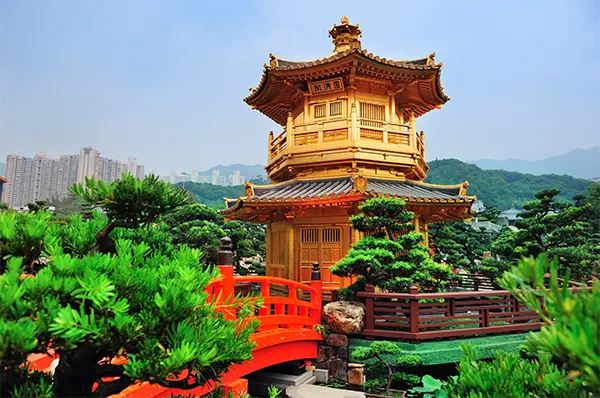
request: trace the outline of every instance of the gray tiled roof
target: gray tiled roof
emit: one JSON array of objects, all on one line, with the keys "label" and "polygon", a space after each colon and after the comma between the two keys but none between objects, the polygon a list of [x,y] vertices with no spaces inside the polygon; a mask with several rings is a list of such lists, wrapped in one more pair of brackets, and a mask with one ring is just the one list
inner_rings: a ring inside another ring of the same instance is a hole
[{"label": "gray tiled roof", "polygon": [[[271,200],[280,199],[285,200],[294,199],[309,198],[344,194],[348,194],[354,191],[354,182],[350,177],[327,180],[299,181],[268,187],[254,186],[254,194],[250,199],[257,200]],[[441,199],[455,199],[459,198],[459,187],[434,187],[408,181],[381,180],[375,179],[368,179],[368,185],[366,189],[367,193],[381,194],[402,197]]]}]

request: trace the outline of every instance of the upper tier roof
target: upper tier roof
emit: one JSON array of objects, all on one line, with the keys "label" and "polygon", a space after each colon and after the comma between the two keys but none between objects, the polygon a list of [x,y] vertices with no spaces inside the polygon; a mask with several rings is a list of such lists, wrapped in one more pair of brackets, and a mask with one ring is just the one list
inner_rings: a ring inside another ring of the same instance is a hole
[{"label": "upper tier roof", "polygon": [[442,64],[434,62],[435,52],[424,58],[409,60],[391,60],[373,54],[361,48],[358,25],[351,25],[344,18],[341,26],[335,26],[329,33],[334,37],[335,51],[328,56],[313,60],[289,60],[270,55],[270,63],[264,65],[263,74],[257,87],[250,89],[251,93],[243,100],[281,125],[285,125],[288,112],[300,103],[304,94],[308,92],[307,82],[340,76],[347,80],[345,85],[353,85],[352,79],[370,78],[375,79],[388,87],[390,91],[396,93],[398,103],[402,103],[408,116],[411,114],[418,117],[446,103],[450,99],[443,91],[440,78]]}]

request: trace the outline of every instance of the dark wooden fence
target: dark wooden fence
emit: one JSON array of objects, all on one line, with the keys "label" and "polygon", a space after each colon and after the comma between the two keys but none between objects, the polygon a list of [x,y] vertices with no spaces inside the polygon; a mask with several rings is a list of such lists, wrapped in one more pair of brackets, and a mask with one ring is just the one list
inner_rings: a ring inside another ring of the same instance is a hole
[{"label": "dark wooden fence", "polygon": [[366,291],[357,293],[358,298],[366,304],[365,330],[361,334],[367,337],[377,337],[409,340],[416,342],[423,340],[481,334],[534,330],[539,329],[542,323],[538,315],[515,299],[508,290],[501,290],[434,293],[418,293],[418,288],[412,287],[409,293],[391,293],[375,292],[374,288],[368,285]]}]

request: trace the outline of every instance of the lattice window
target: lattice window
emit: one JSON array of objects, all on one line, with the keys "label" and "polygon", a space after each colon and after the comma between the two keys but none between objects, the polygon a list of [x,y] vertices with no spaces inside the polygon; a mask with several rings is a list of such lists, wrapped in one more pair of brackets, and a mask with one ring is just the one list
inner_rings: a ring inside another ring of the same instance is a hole
[{"label": "lattice window", "polygon": [[323,142],[330,142],[347,140],[348,136],[348,130],[346,129],[339,129],[335,130],[331,130],[325,131],[323,133]]},{"label": "lattice window", "polygon": [[330,103],[330,116],[342,115],[342,101],[336,101]]},{"label": "lattice window", "polygon": [[340,242],[341,232],[340,228],[323,228],[323,232],[322,230],[323,236],[323,243],[338,243]]},{"label": "lattice window", "polygon": [[302,243],[318,243],[319,237],[318,238],[319,229],[315,228],[313,229],[303,229],[302,232]]},{"label": "lattice window", "polygon": [[315,105],[314,106],[314,117],[316,118],[325,117],[326,115],[326,104],[317,104]]},{"label": "lattice window", "polygon": [[374,120],[383,121],[385,120],[385,106],[371,103],[361,102],[360,105],[360,116],[361,118]]}]

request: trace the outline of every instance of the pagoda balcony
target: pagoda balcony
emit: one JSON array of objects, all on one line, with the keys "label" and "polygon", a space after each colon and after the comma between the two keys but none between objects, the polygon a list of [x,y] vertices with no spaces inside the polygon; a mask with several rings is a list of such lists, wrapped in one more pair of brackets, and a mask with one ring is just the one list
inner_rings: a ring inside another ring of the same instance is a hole
[{"label": "pagoda balcony", "polygon": [[356,119],[340,117],[314,122],[289,126],[276,136],[271,132],[269,138],[267,175],[276,182],[287,179],[285,175],[290,167],[298,169],[324,166],[328,163],[337,164],[352,162],[361,162],[391,164],[409,169],[417,164],[425,172],[428,168],[425,161],[425,145],[423,132],[417,133],[414,124],[360,118]]}]

